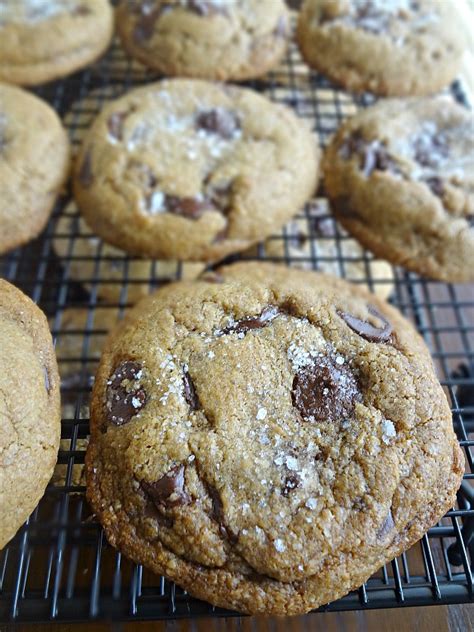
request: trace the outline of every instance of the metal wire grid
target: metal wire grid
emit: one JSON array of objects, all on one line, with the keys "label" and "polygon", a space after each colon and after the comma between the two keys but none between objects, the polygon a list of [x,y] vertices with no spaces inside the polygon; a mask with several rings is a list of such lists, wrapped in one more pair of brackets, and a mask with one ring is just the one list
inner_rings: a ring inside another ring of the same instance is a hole
[{"label": "metal wire grid", "polygon": [[[230,614],[192,598],[180,588],[122,557],[107,544],[99,524],[95,521],[85,500],[81,469],[88,437],[88,399],[92,374],[98,358],[101,339],[111,325],[128,308],[136,288],[147,291],[190,273],[183,263],[150,262],[144,272],[135,259],[117,251],[113,251],[80,226],[75,209],[65,209],[67,194],[60,202],[43,235],[37,241],[0,259],[0,274],[30,295],[48,314],[56,341],[63,381],[62,441],[57,470],[43,500],[11,543],[0,554],[0,620],[27,621],[75,621],[93,618],[131,619],[172,618],[206,615],[222,616]],[[433,283],[398,269],[385,275],[375,274],[372,256],[363,251],[355,255],[344,250],[348,238],[329,216],[323,219],[333,227],[330,237],[320,233],[309,203],[296,219],[307,227],[303,250],[295,250],[295,235],[287,227],[255,250],[228,259],[263,259],[317,269],[331,263],[339,275],[367,285],[373,290],[392,289],[391,301],[414,322],[430,348],[452,407],[454,425],[467,460],[467,471],[457,506],[416,545],[377,573],[358,590],[324,608],[333,610],[455,603],[473,599],[472,555],[469,544],[474,522],[473,461],[474,402],[473,389],[474,299],[470,288]],[[117,43],[97,65],[66,79],[37,90],[65,118],[74,146],[104,102],[136,86],[156,78],[137,64],[126,59]],[[323,145],[344,117],[373,101],[370,96],[354,98],[337,89],[321,77],[307,71],[293,46],[282,66],[263,80],[250,83],[251,87],[293,107],[299,115],[309,121]],[[67,321],[70,306],[82,310],[80,318]],[[461,86],[457,83],[450,89],[457,100],[464,100]],[[72,215],[66,232],[57,229],[66,213]],[[356,263],[364,273],[352,279],[350,272]],[[329,253],[320,246],[329,240],[334,248]],[[81,242],[89,244],[85,254],[78,246]]]}]

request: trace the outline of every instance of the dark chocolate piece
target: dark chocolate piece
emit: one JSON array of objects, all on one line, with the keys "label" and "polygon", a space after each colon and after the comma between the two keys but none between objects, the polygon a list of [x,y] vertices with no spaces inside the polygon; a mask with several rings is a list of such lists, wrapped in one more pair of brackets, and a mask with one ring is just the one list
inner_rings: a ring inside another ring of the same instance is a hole
[{"label": "dark chocolate piece", "polygon": [[[142,409],[146,402],[146,391],[138,384],[134,385],[133,382],[138,382],[142,373],[142,365],[138,362],[129,360],[121,363],[114,371],[107,383],[106,398],[106,408],[109,421],[115,425],[119,426],[128,423]],[[124,380],[132,384],[127,385],[123,385]]]},{"label": "dark chocolate piece", "polygon": [[338,312],[339,316],[344,320],[349,327],[363,338],[371,342],[388,342],[390,341],[393,328],[387,319],[373,306],[369,304],[368,309],[369,313],[382,322],[382,326],[378,327],[367,321],[364,321],[346,312]]}]

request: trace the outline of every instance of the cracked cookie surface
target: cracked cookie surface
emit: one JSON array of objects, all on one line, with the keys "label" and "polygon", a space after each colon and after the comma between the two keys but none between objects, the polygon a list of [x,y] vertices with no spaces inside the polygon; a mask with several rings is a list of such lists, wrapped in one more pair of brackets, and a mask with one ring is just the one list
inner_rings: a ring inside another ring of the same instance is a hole
[{"label": "cracked cookie surface", "polygon": [[319,154],[316,141],[307,127],[289,109],[271,102],[251,90],[199,81],[174,79],[136,89],[105,107],[86,136],[76,163],[74,186],[75,197],[86,221],[97,234],[110,243],[130,253],[155,258],[207,261],[219,259],[233,252],[245,249],[286,222],[313,193],[317,182]]},{"label": "cracked cookie surface", "polygon": [[0,478],[0,550],[4,547],[37,505],[53,472],[56,461],[60,436],[60,411],[59,376],[51,336],[45,316],[37,306],[17,288],[0,279]]},{"label": "cracked cookie surface", "polygon": [[474,138],[472,113],[447,98],[438,97],[430,99],[394,100],[383,102],[358,114],[341,126],[330,145],[324,158],[325,186],[334,213],[343,226],[375,254],[426,276],[452,282],[474,280]]},{"label": "cracked cookie surface", "polygon": [[57,197],[67,178],[69,170],[69,141],[58,117],[50,106],[35,96],[17,87],[0,84],[0,254],[25,243],[37,236],[44,227],[50,215]]},{"label": "cracked cookie surface", "polygon": [[308,63],[348,89],[356,92],[369,91],[385,96],[410,96],[431,94],[446,86],[454,79],[460,68],[461,58],[467,45],[462,23],[454,2],[447,0],[305,0],[299,16],[297,38],[302,54]]},{"label": "cracked cookie surface", "polygon": [[332,277],[265,264],[238,264],[220,269],[205,281],[170,285],[136,306],[110,336],[101,360],[93,392],[90,442],[86,459],[88,497],[112,544],[126,555],[177,582],[194,595],[218,605],[252,613],[298,614],[334,599],[359,586],[372,572],[415,542],[453,504],[464,461],[453,432],[450,411],[421,338],[400,314],[375,296]]},{"label": "cracked cookie surface", "polygon": [[289,16],[283,0],[146,0],[135,2],[122,0],[117,12],[117,27],[124,47],[131,55],[166,76],[182,76],[226,81],[250,79],[261,76],[276,65],[285,53],[290,33]]},{"label": "cracked cookie surface", "polygon": [[109,45],[113,31],[113,12],[108,0],[3,0],[0,4],[0,81],[23,85],[36,85],[65,76],[95,61]]}]

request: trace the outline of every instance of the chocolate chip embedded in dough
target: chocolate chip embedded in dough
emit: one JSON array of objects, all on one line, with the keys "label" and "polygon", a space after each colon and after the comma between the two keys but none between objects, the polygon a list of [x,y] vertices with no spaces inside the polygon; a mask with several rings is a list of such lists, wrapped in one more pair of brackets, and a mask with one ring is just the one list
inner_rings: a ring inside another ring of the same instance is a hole
[{"label": "chocolate chip embedded in dough", "polygon": [[222,333],[226,334],[233,333],[245,333],[251,330],[262,328],[266,326],[281,313],[278,307],[270,305],[263,309],[260,315],[253,317],[245,318],[240,320],[225,328]]},{"label": "chocolate chip embedded in dough", "polygon": [[168,509],[188,504],[192,501],[189,495],[185,490],[185,467],[181,464],[173,467],[157,481],[151,483],[144,481],[140,482],[141,487],[151,499],[157,508],[163,508]]},{"label": "chocolate chip embedded in dough", "polygon": [[363,338],[371,342],[388,342],[390,341],[393,328],[387,319],[373,306],[369,304],[368,309],[369,313],[382,323],[382,326],[378,327],[367,321],[362,320],[346,312],[338,312],[339,316],[343,319],[350,328]]},{"label": "chocolate chip embedded in dough", "polygon": [[350,368],[344,363],[339,364],[331,355],[317,358],[312,362],[298,371],[294,377],[291,394],[294,407],[298,410],[304,421],[317,422],[341,422],[353,415],[355,403],[363,399],[356,379]]},{"label": "chocolate chip embedded in dough", "polygon": [[142,409],[146,402],[146,392],[139,382],[142,375],[142,365],[138,362],[129,360],[121,363],[114,371],[107,383],[106,402],[107,417],[112,424],[119,426],[126,424]]}]

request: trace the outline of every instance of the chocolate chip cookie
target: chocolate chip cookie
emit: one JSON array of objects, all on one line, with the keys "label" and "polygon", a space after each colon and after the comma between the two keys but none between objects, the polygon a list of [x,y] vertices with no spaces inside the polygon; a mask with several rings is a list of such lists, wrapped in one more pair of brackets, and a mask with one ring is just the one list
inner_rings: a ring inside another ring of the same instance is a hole
[{"label": "chocolate chip cookie", "polygon": [[67,178],[69,169],[69,142],[66,133],[53,109],[37,97],[16,87],[0,83],[0,255],[36,237],[41,231],[47,222],[57,197]]},{"label": "chocolate chip cookie", "polygon": [[0,7],[0,81],[22,85],[36,85],[65,76],[95,61],[108,48],[113,32],[113,12],[108,0],[2,0]]},{"label": "chocolate chip cookie", "polygon": [[45,316],[37,306],[19,290],[5,281],[0,279],[0,494],[0,550],[11,539],[39,502],[52,475],[57,456],[60,436],[60,411],[59,376],[51,336]]},{"label": "chocolate chip cookie", "polygon": [[245,249],[288,221],[312,194],[317,183],[319,154],[315,139],[306,126],[289,108],[273,103],[251,90],[199,81],[174,79],[142,87],[107,105],[97,118],[85,139],[76,163],[74,183],[75,198],[87,223],[104,240],[132,254],[154,258],[205,261],[217,260],[231,253]]},{"label": "chocolate chip cookie", "polygon": [[218,80],[241,80],[259,77],[278,64],[285,52],[290,34],[289,15],[283,0],[234,0],[230,2],[219,0],[144,0],[138,1],[122,0],[117,11],[117,26],[124,48],[134,57],[162,74],[170,76],[182,76]]},{"label": "chocolate chip cookie", "polygon": [[447,98],[385,101],[356,115],[340,128],[329,147],[325,157],[325,188],[336,216],[346,229],[375,254],[421,274],[437,279],[454,282],[474,280],[474,138],[472,113]]},{"label": "chocolate chip cookie", "polygon": [[428,95],[437,91],[450,83],[459,71],[462,57],[467,45],[456,3],[448,0],[305,0],[298,21],[297,38],[302,53],[307,63],[351,91],[369,91],[386,96]]},{"label": "chocolate chip cookie", "polygon": [[[392,293],[394,277],[392,266],[388,262],[368,256],[359,243],[348,235],[337,223],[331,215],[327,200],[319,197],[308,204],[305,216],[295,218],[283,227],[282,233],[271,237],[266,240],[263,247],[265,258],[278,261],[291,263],[293,267],[310,270],[316,268],[322,272],[345,278],[352,282],[361,283],[380,297],[385,299]],[[257,245],[246,251],[243,255],[255,257],[261,254],[261,246]]]},{"label": "chocolate chip cookie", "polygon": [[53,247],[58,256],[67,262],[69,279],[80,282],[90,292],[96,292],[97,296],[111,302],[119,302],[134,303],[151,292],[157,285],[179,279],[194,280],[204,269],[204,264],[197,262],[181,262],[169,260],[154,260],[128,257],[125,252],[109,245],[93,234],[78,212],[76,204],[72,201],[66,207],[56,223],[53,238]]},{"label": "chocolate chip cookie", "polygon": [[107,341],[93,388],[90,441],[86,458],[87,494],[111,544],[136,561],[176,582],[190,593],[211,603],[249,613],[300,614],[355,589],[382,565],[409,547],[453,505],[465,463],[453,431],[450,411],[423,340],[397,310],[360,288],[326,275],[265,264],[241,264],[225,267],[205,281],[177,283],[162,289],[133,308]]}]

